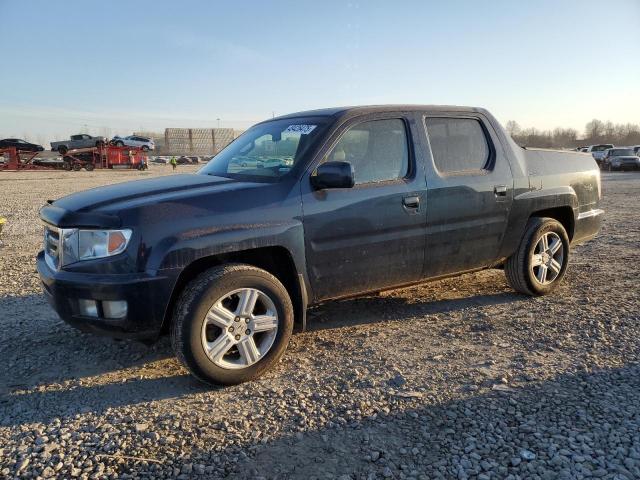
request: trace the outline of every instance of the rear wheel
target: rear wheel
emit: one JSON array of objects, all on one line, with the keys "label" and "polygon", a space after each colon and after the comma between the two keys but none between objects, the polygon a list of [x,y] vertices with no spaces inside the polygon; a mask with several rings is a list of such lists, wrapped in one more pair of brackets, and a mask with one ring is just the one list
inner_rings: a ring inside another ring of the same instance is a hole
[{"label": "rear wheel", "polygon": [[569,240],[565,229],[557,220],[549,218],[531,218],[528,223],[523,237],[517,251],[508,259],[505,265],[505,275],[510,286],[520,293],[535,296],[543,295],[551,292],[561,281],[566,271],[569,258]]},{"label": "rear wheel", "polygon": [[88,171],[93,171],[95,167],[93,163],[86,163],[85,165],[85,169]]},{"label": "rear wheel", "polygon": [[194,376],[206,383],[217,384],[238,384],[258,377],[277,362],[283,354],[289,342],[293,326],[293,308],[287,291],[277,278],[265,271],[249,265],[231,264],[210,269],[193,280],[182,293],[174,311],[171,338],[173,348],[178,358]]},{"label": "rear wheel", "polygon": [[69,161],[65,160],[63,163],[63,169],[67,171],[70,171],[72,168],[72,163]]},{"label": "rear wheel", "polygon": [[82,167],[82,165],[78,163],[74,163],[72,166],[72,169],[75,171],[80,171]]},{"label": "rear wheel", "polygon": [[63,155],[65,155],[67,153],[68,149],[66,146],[59,146],[58,148],[58,152]]}]

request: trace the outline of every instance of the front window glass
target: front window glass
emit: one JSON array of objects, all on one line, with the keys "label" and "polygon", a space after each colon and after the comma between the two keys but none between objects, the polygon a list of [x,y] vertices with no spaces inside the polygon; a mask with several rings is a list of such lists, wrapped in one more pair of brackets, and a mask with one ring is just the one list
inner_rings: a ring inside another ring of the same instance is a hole
[{"label": "front window glass", "polygon": [[592,151],[598,152],[599,151],[603,151],[609,149],[613,147],[613,145],[597,145],[592,148]]},{"label": "front window glass", "polygon": [[609,155],[612,156],[634,156],[634,151],[631,149],[613,149],[615,150],[611,150]]},{"label": "front window glass", "polygon": [[399,119],[387,119],[366,122],[355,125],[345,132],[326,158],[327,161],[347,161],[353,166],[356,184],[365,184],[396,180],[405,177],[408,172],[408,144],[405,126],[403,121]]},{"label": "front window glass", "polygon": [[234,178],[243,178],[252,177],[257,180],[276,180],[288,174],[298,164],[314,142],[318,139],[326,123],[326,118],[292,118],[291,119],[275,120],[259,124],[251,128],[231,143],[210,161],[199,173]]}]

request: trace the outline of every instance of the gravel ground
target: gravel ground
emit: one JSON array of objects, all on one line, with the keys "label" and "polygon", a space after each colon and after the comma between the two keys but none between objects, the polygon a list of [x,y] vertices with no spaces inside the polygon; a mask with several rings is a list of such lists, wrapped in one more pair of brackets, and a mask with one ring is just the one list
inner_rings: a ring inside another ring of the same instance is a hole
[{"label": "gravel ground", "polygon": [[493,270],[353,300],[330,303],[310,311],[310,330],[295,335],[280,365],[257,382],[226,388],[208,388],[194,381],[173,357],[166,338],[151,347],[83,334],[63,324],[49,308],[40,293],[34,260],[42,239],[36,212],[46,199],[98,185],[171,172],[168,167],[152,166],[149,172],[78,172],[0,173],[0,215],[8,218],[0,260],[0,477],[119,478],[323,478],[356,479],[383,478],[510,478],[640,478],[640,401],[638,261],[640,242],[640,173],[603,174],[605,225],[596,240],[575,249],[566,279],[555,295],[534,299],[514,294],[507,286],[502,272]]}]

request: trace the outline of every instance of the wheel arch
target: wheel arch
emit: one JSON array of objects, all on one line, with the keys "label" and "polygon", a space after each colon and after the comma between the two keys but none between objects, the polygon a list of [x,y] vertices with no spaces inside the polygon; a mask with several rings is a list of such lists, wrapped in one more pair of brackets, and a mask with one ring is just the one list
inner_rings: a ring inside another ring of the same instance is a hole
[{"label": "wheel arch", "polygon": [[574,211],[572,207],[568,205],[564,206],[561,206],[543,209],[532,212],[529,218],[541,218],[545,217],[552,218],[562,224],[566,231],[570,241],[572,241],[575,230],[575,220]]},{"label": "wheel arch", "polygon": [[289,294],[294,308],[294,323],[304,330],[306,322],[306,308],[308,302],[306,288],[301,273],[297,269],[292,255],[287,248],[280,246],[268,246],[201,257],[193,261],[184,268],[179,275],[174,286],[164,315],[161,332],[166,334],[170,329],[174,307],[181,293],[187,284],[201,273],[210,268],[229,263],[243,263],[262,269],[272,274],[282,283]]}]

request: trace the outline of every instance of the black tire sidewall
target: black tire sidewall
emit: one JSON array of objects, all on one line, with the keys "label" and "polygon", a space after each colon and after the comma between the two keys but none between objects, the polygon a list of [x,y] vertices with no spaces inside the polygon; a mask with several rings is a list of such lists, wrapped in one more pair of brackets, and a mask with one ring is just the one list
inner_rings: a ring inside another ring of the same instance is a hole
[{"label": "black tire sidewall", "polygon": [[[563,226],[558,221],[551,219],[546,219],[534,230],[527,240],[524,267],[526,270],[524,273],[527,285],[536,295],[542,295],[547,294],[554,290],[558,284],[562,281],[567,269],[569,261],[569,251],[570,245],[567,233]],[[540,284],[535,278],[530,265],[533,252],[541,236],[550,232],[554,232],[559,236],[563,244],[563,261],[560,273],[551,283],[544,285]]]},{"label": "black tire sidewall", "polygon": [[[188,367],[196,377],[208,383],[223,384],[227,385],[241,383],[257,377],[275,363],[284,352],[290,339],[293,326],[293,309],[286,290],[260,271],[252,269],[229,272],[217,281],[197,292],[189,302],[188,313],[182,319],[181,337],[184,348],[182,354]],[[254,288],[260,290],[270,297],[276,308],[279,322],[276,337],[272,346],[265,356],[252,366],[242,369],[225,369],[214,364],[207,356],[203,348],[201,340],[201,331],[206,315],[215,301],[232,291],[240,288]]]}]

